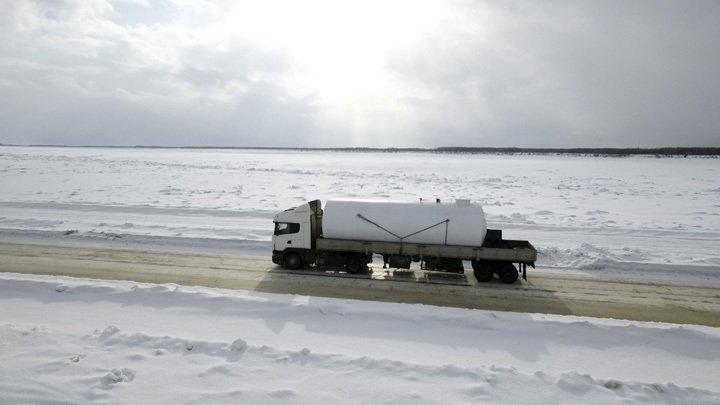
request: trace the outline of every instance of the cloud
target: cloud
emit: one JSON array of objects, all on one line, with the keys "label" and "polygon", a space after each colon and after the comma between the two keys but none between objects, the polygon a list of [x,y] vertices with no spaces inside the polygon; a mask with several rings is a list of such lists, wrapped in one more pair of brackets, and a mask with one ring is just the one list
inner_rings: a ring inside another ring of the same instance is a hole
[{"label": "cloud", "polygon": [[[16,43],[4,48],[0,65],[4,79],[1,84],[0,102],[7,107],[0,112],[2,132],[6,142],[130,145],[138,144],[199,145],[225,144],[229,145],[302,144],[296,139],[284,139],[291,126],[298,131],[308,128],[309,99],[291,95],[274,83],[287,67],[286,55],[261,49],[246,41],[226,37],[210,40],[201,37],[202,33],[181,24],[124,25],[111,21],[116,10],[107,3],[98,2],[93,7],[83,8],[82,3],[55,5],[39,2],[17,8],[19,13],[28,13],[28,19],[37,22],[21,33],[13,27]],[[178,9],[177,16],[190,11]]]},{"label": "cloud", "polygon": [[132,145],[137,144],[259,146],[531,146],[718,146],[720,121],[714,107],[720,103],[720,26],[720,5],[713,1],[608,3],[600,1],[538,3],[522,1],[431,1],[359,2],[346,6],[321,0],[297,3],[281,1],[253,2],[186,0],[151,2],[143,0],[12,0],[3,5],[0,29],[0,143],[27,143]]},{"label": "cloud", "polygon": [[720,45],[712,39],[720,37],[720,26],[711,22],[718,18],[718,8],[710,4],[690,10],[673,2],[621,8],[604,2],[561,2],[552,4],[516,3],[516,7],[490,3],[489,9],[461,9],[445,24],[450,28],[421,42],[417,47],[394,55],[388,66],[417,93],[408,100],[426,113],[421,116],[435,124],[427,128],[443,128],[441,121],[448,120],[456,124],[456,132],[466,143],[517,144],[519,140],[530,146],[641,146],[717,144],[719,123],[713,111],[720,99],[720,81],[711,73],[719,68]]}]

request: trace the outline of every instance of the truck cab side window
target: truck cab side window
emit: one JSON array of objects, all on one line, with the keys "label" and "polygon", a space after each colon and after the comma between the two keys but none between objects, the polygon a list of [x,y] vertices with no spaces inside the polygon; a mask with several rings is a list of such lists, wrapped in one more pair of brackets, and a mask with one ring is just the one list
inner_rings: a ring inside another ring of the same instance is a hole
[{"label": "truck cab side window", "polygon": [[274,234],[277,235],[291,234],[298,233],[300,229],[300,223],[288,223],[276,222],[275,225],[275,230]]}]

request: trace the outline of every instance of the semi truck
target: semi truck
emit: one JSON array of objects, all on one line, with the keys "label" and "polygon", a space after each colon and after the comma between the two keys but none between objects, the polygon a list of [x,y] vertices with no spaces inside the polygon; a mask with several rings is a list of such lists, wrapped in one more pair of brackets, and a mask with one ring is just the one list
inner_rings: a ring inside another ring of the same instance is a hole
[{"label": "semi truck", "polygon": [[515,283],[521,274],[526,279],[528,265],[534,267],[538,252],[529,241],[503,239],[501,230],[487,228],[483,208],[466,200],[456,200],[453,204],[436,201],[401,202],[346,200],[328,200],[323,210],[320,200],[314,200],[279,213],[274,218],[273,250],[272,259],[274,263],[292,270],[314,267],[325,268],[341,268],[352,274],[366,272],[375,255],[382,256],[384,268],[410,269],[412,262],[419,263],[421,270],[457,273],[464,274],[464,262],[470,262],[475,278],[480,282],[490,281],[496,274],[503,283]]}]

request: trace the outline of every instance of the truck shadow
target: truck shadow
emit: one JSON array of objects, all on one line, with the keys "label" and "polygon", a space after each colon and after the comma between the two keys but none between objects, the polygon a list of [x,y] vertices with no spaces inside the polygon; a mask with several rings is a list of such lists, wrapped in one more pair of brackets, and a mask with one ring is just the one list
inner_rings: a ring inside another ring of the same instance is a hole
[{"label": "truck shadow", "polygon": [[[512,284],[505,284],[496,278],[488,282],[478,283],[469,271],[463,275],[435,273],[418,275],[419,271],[373,269],[366,274],[348,275],[327,271],[310,270],[300,275],[294,271],[283,288],[285,295],[277,298],[287,301],[288,314],[275,313],[273,317],[263,319],[268,328],[278,334],[299,322],[307,333],[331,339],[356,338],[384,341],[402,350],[402,341],[450,347],[479,354],[502,352],[516,359],[528,362],[540,361],[550,353],[549,347],[557,345],[572,345],[581,350],[597,350],[619,346],[643,346],[641,329],[594,323],[584,319],[556,317],[551,314],[574,315],[572,309],[552,291],[533,283],[531,276]],[[278,292],[275,277],[284,277],[289,274],[279,266],[268,270],[267,280],[258,285],[258,291]],[[696,357],[692,350],[673,345],[671,339],[660,345],[664,351]],[[564,334],[556,331],[573,331],[593,339],[568,340]],[[720,358],[720,351],[715,351],[711,356]],[[296,310],[308,315],[298,317]],[[468,309],[481,310],[470,313]],[[604,338],[594,339],[601,334]]]},{"label": "truck shadow", "polygon": [[577,315],[555,291],[534,283],[530,274],[528,280],[518,279],[514,284],[505,284],[496,277],[487,282],[478,282],[470,271],[466,270],[463,274],[426,271],[415,268],[409,270],[403,269],[384,269],[379,265],[372,265],[367,273],[349,274],[340,268],[313,268],[289,271],[279,266],[270,267],[265,277],[256,286],[256,291],[286,293],[307,296],[311,301],[315,297],[320,297],[439,306],[496,311],[567,315]]},{"label": "truck shadow", "polygon": [[454,273],[447,273],[421,270],[417,269],[396,269],[392,268],[384,269],[378,266],[370,266],[367,271],[355,274],[351,274],[341,267],[325,267],[321,268],[313,267],[296,270],[287,270],[280,266],[277,266],[269,271],[280,273],[293,274],[303,276],[322,276],[354,279],[377,280],[384,280],[402,282],[429,283],[456,285],[469,285],[473,284],[474,280],[471,275]]}]

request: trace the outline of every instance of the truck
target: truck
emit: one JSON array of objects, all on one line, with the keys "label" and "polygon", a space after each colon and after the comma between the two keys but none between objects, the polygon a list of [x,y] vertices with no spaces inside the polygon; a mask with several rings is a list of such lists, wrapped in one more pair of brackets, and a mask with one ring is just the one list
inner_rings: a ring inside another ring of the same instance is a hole
[{"label": "truck", "polygon": [[464,262],[471,264],[474,277],[480,282],[489,282],[496,274],[502,282],[510,284],[517,281],[521,271],[523,279],[527,279],[527,266],[535,267],[537,251],[529,241],[503,239],[501,230],[487,228],[482,208],[465,200],[458,200],[454,203],[428,202],[401,203],[384,201],[327,200],[324,211],[320,200],[314,200],[274,215],[274,224],[272,262],[291,270],[315,267],[322,268],[340,268],[351,274],[366,272],[375,255],[383,257],[383,268],[410,269],[412,262],[419,263],[421,270],[464,274]]}]

